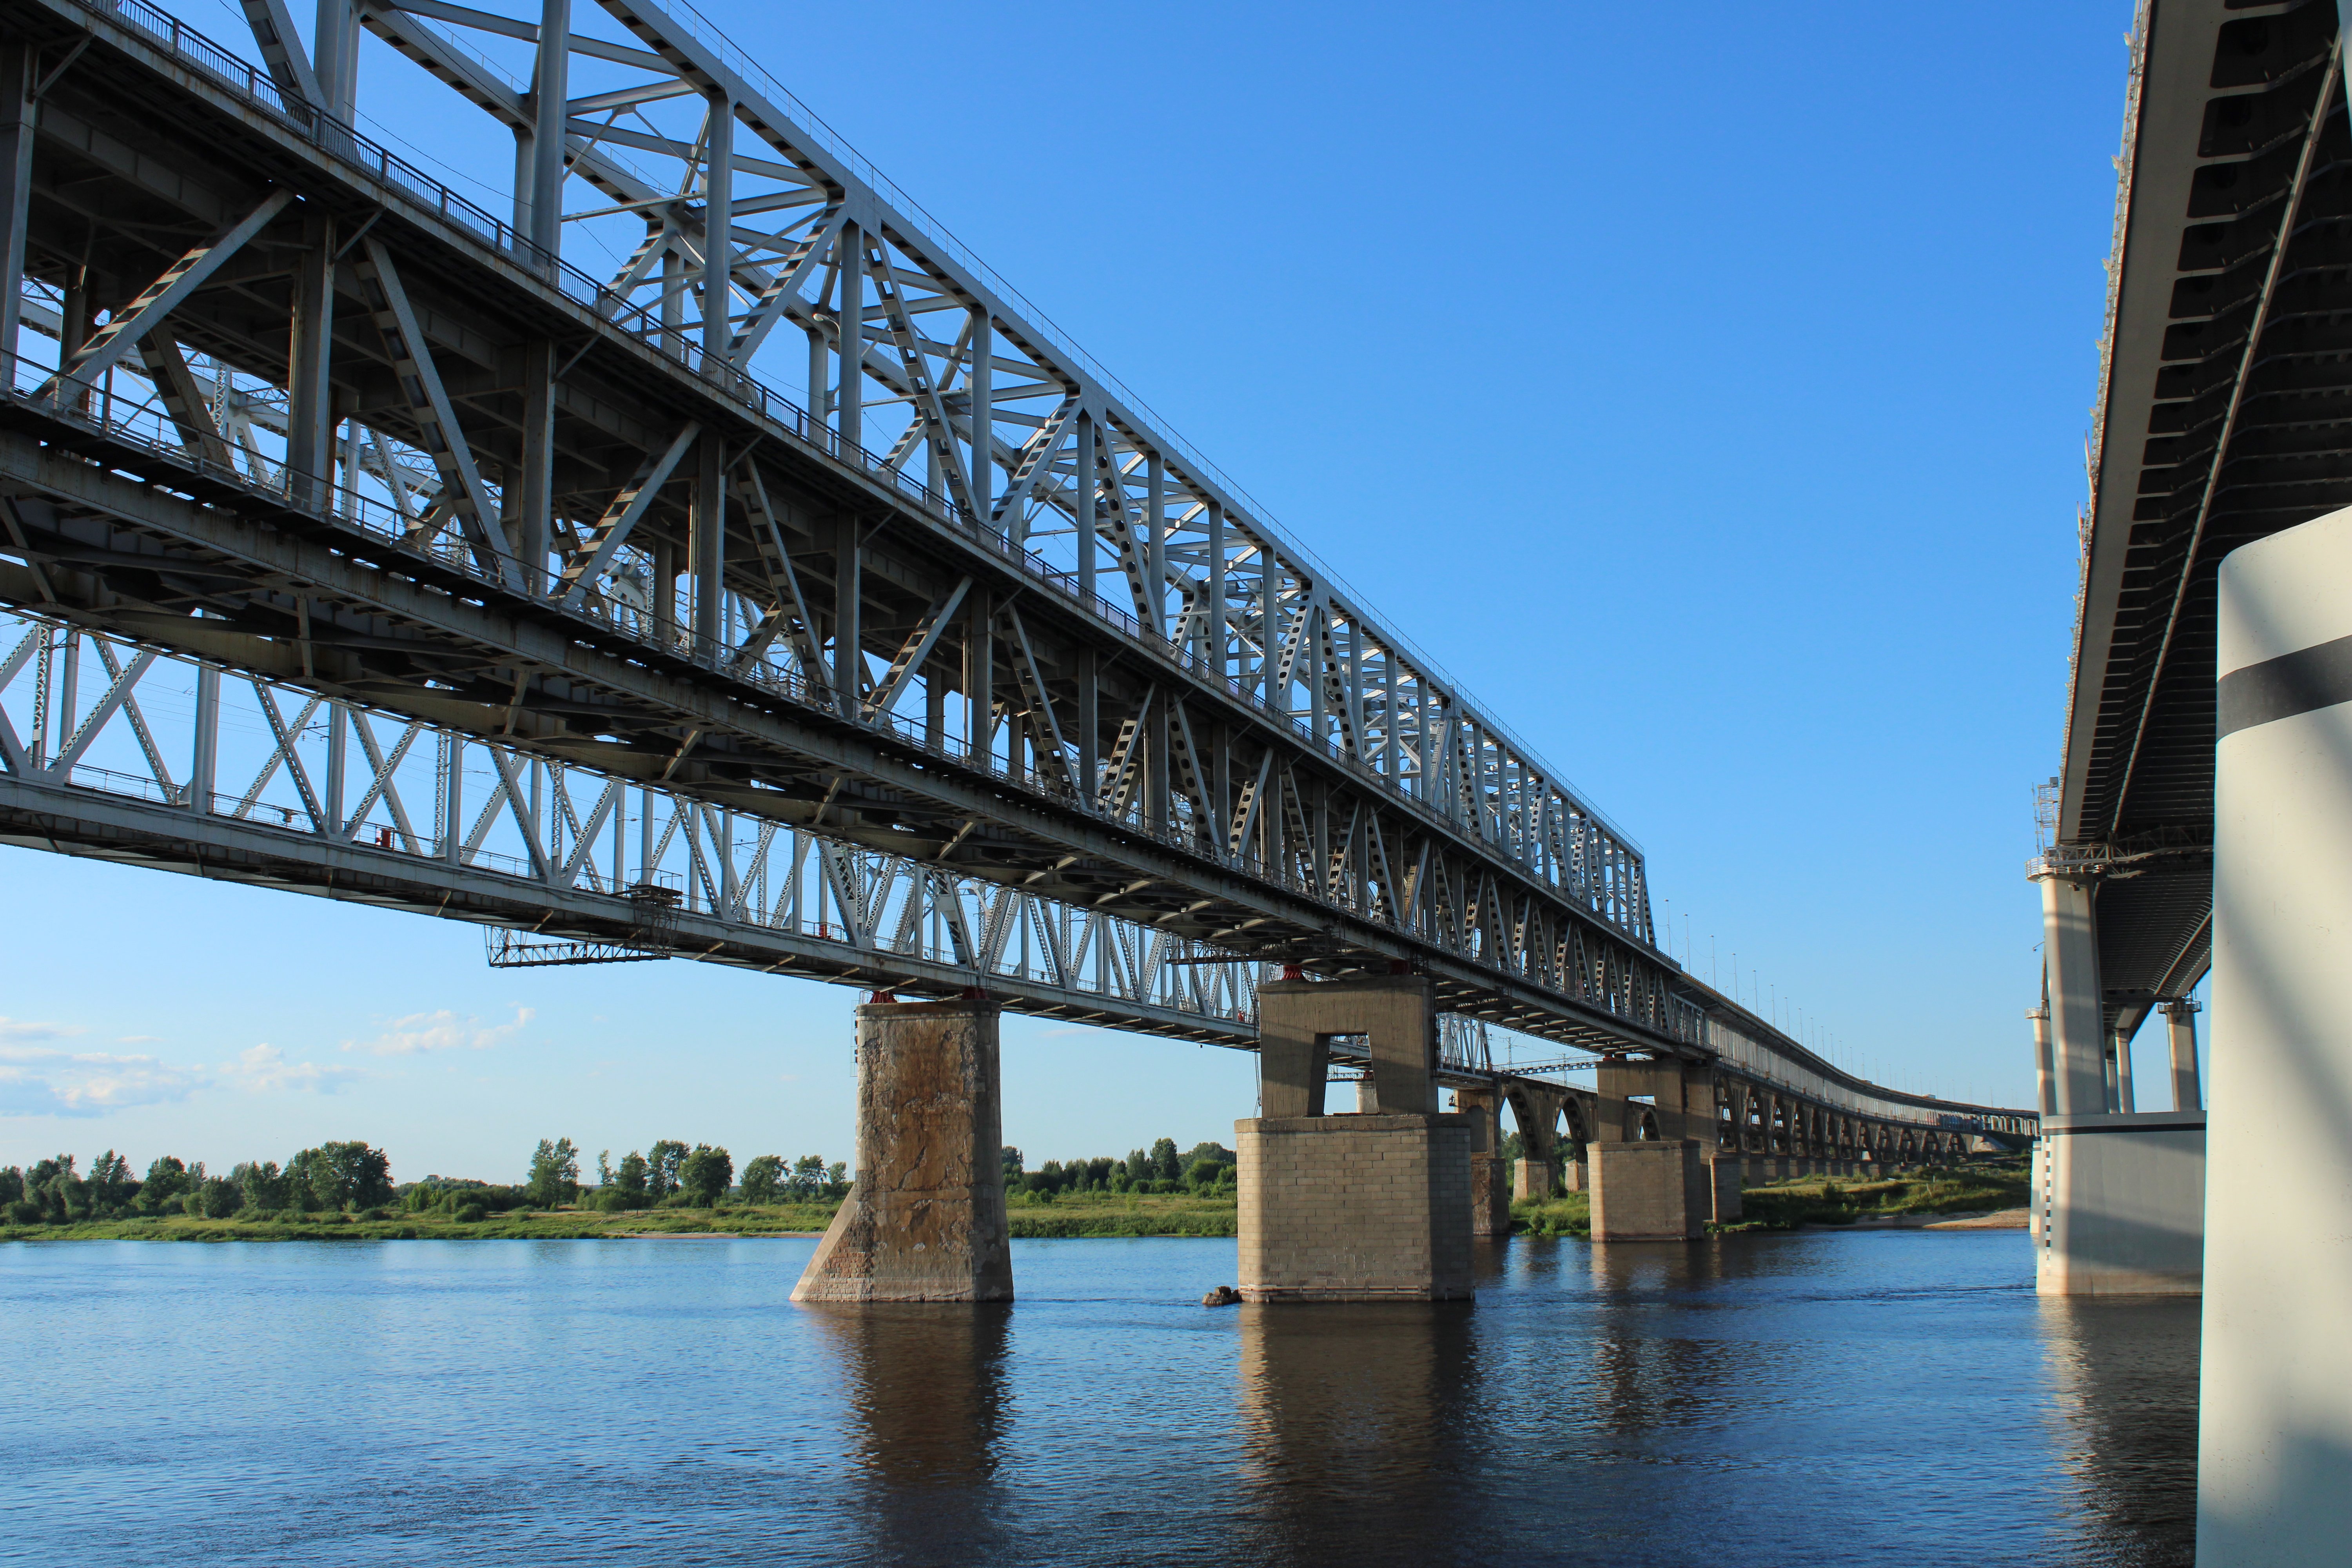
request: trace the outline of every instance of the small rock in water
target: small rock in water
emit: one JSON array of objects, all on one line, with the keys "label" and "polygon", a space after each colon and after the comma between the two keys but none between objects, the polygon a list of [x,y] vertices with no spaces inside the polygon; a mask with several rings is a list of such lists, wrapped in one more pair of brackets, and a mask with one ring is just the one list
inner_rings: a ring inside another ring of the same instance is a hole
[{"label": "small rock in water", "polygon": [[1213,1289],[1202,1298],[1202,1305],[1206,1308],[1220,1307],[1239,1304],[1242,1299],[1238,1291],[1231,1286],[1221,1285]]}]

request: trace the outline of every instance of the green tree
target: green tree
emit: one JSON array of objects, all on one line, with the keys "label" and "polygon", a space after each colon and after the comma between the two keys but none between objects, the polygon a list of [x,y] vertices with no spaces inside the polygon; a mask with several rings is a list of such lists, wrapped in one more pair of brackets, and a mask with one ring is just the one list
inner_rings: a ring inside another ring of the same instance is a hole
[{"label": "green tree", "polygon": [[830,1195],[845,1194],[849,1185],[846,1163],[835,1162],[827,1170],[827,1185]]},{"label": "green tree", "polygon": [[140,1184],[131,1175],[127,1159],[110,1148],[94,1161],[88,1181],[94,1212],[102,1217],[113,1217],[125,1208],[139,1190]]},{"label": "green tree", "polygon": [[784,1163],[781,1156],[770,1154],[756,1157],[747,1163],[742,1173],[740,1185],[744,1202],[751,1204],[770,1204],[778,1200],[785,1171]]},{"label": "green tree", "polygon": [[686,1145],[678,1142],[664,1140],[654,1142],[648,1150],[646,1161],[647,1196],[656,1203],[666,1197],[677,1186],[681,1168],[689,1152]]},{"label": "green tree", "polygon": [[804,1198],[812,1198],[820,1195],[828,1184],[826,1165],[821,1155],[811,1154],[800,1158],[793,1167],[791,1184],[795,1195]]},{"label": "green tree", "polygon": [[1150,1173],[1154,1179],[1174,1181],[1181,1178],[1182,1169],[1173,1139],[1163,1137],[1155,1141],[1150,1152]]},{"label": "green tree", "polygon": [[140,1186],[139,1205],[144,1212],[158,1213],[177,1209],[191,1185],[188,1165],[176,1157],[164,1155],[152,1162]]},{"label": "green tree", "polygon": [[732,1180],[733,1169],[731,1159],[725,1148],[698,1144],[681,1161],[677,1183],[694,1206],[709,1207],[726,1194]]},{"label": "green tree", "polygon": [[1188,1170],[1196,1163],[1205,1160],[1217,1164],[1229,1166],[1237,1164],[1237,1156],[1234,1152],[1214,1142],[1202,1142],[1182,1155],[1180,1163]]},{"label": "green tree", "polygon": [[247,1162],[234,1166],[229,1179],[237,1184],[246,1205],[257,1210],[278,1210],[288,1204],[288,1182],[276,1162]]},{"label": "green tree", "polygon": [[1003,1175],[1009,1183],[1016,1181],[1024,1173],[1024,1157],[1022,1150],[1015,1146],[1003,1145],[1002,1155]]},{"label": "green tree", "polygon": [[633,1151],[623,1158],[617,1170],[613,1186],[616,1198],[623,1206],[634,1208],[645,1206],[649,1195],[649,1176],[647,1162],[643,1154]]},{"label": "green tree", "polygon": [[225,1219],[236,1214],[242,1205],[243,1197],[239,1187],[232,1179],[204,1175],[187,1194],[184,1201],[188,1214],[195,1216],[213,1219]]},{"label": "green tree", "polygon": [[361,1209],[388,1204],[394,1196],[387,1155],[361,1141],[331,1142],[296,1152],[287,1170],[294,1207],[305,1207],[301,1198],[306,1194],[311,1201],[309,1206],[325,1210]]},{"label": "green tree", "polygon": [[541,1139],[531,1158],[526,1188],[531,1203],[538,1207],[553,1207],[574,1201],[579,1192],[579,1164],[577,1148],[570,1138],[553,1140]]}]

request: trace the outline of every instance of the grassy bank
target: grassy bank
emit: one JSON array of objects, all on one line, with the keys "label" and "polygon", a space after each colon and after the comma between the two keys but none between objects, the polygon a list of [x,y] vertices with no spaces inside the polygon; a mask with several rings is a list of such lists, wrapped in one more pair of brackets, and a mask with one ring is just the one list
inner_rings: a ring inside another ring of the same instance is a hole
[{"label": "grassy bank", "polygon": [[2018,1208],[2029,1203],[2030,1178],[2022,1162],[2012,1164],[1923,1172],[1910,1176],[1873,1181],[1852,1178],[1806,1177],[1745,1190],[1742,1196],[1743,1220],[1720,1227],[1725,1231],[1794,1229],[1804,1225],[1844,1226],[1873,1219],[1919,1218]]},{"label": "grassy bank", "polygon": [[[1743,1219],[1709,1228],[1723,1233],[1793,1230],[1807,1225],[1845,1226],[1874,1219],[1919,1218],[2016,1208],[2028,1204],[2029,1176],[2020,1164],[1926,1172],[1876,1181],[1811,1177],[1746,1188],[1742,1195]],[[1589,1236],[1591,1201],[1585,1193],[1569,1193],[1540,1200],[1518,1200],[1512,1205],[1513,1232],[1539,1236]]]},{"label": "grassy bank", "polygon": [[[364,1215],[316,1215],[295,1222],[275,1217],[206,1219],[177,1215],[54,1226],[0,1226],[0,1240],[285,1241],[315,1240],[611,1238],[649,1235],[776,1235],[823,1231],[838,1205],[832,1201],[766,1205],[730,1204],[709,1209],[673,1208],[604,1213],[574,1209],[514,1210],[468,1224],[437,1211],[370,1217]],[[1010,1232],[1015,1238],[1174,1236],[1214,1237],[1234,1235],[1236,1206],[1234,1198],[1178,1194],[1063,1197],[1049,1205],[1015,1203],[1009,1208]]]}]

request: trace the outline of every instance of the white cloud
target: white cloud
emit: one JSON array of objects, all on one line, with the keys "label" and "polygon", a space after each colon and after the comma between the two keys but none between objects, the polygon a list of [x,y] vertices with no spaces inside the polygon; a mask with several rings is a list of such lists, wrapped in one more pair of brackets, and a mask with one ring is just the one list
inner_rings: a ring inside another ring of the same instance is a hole
[{"label": "white cloud", "polygon": [[0,1115],[53,1115],[89,1117],[132,1106],[182,1100],[209,1081],[204,1071],[175,1067],[150,1056],[64,1051],[55,1047],[0,1047],[0,1062],[18,1065],[0,1066]]},{"label": "white cloud", "polygon": [[503,1024],[485,1026],[474,1016],[462,1018],[446,1009],[394,1019],[381,1035],[367,1042],[347,1041],[340,1047],[345,1052],[363,1051],[379,1056],[405,1056],[459,1049],[486,1050],[510,1038],[521,1031],[534,1016],[533,1008],[517,1006],[514,1018]]},{"label": "white cloud", "polygon": [[46,1022],[13,1019],[0,1015],[0,1040],[41,1040],[74,1037],[86,1032],[81,1026]]},{"label": "white cloud", "polygon": [[358,1068],[289,1061],[281,1050],[264,1042],[246,1049],[233,1062],[223,1064],[220,1070],[226,1079],[250,1092],[300,1090],[330,1092],[345,1081],[363,1076]]}]

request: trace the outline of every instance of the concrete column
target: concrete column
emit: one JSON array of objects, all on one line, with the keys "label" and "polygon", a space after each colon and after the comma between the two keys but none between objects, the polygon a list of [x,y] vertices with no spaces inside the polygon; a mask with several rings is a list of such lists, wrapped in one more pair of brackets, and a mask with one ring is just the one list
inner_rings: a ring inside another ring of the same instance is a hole
[{"label": "concrete column", "polygon": [[2132,1037],[2119,1027],[2114,1034],[2113,1050],[2116,1067],[2116,1101],[2115,1109],[2126,1113],[2133,1112],[2136,1109],[2132,1066]]},{"label": "concrete column", "polygon": [[985,1002],[872,1003],[856,1008],[858,1128],[856,1182],[792,1294],[794,1301],[1001,1301],[1013,1299],[1003,1176],[997,1007]]},{"label": "concrete column", "polygon": [[2231,552],[2220,565],[2210,1162],[2205,1203],[2217,1221],[2205,1234],[2197,1545],[2198,1568],[2315,1568],[2345,1561],[2352,1521],[2352,1342],[2345,1328],[2352,1285],[2352,978],[2344,938],[2352,921],[2352,509],[2335,512]]},{"label": "concrete column", "polygon": [[2049,1008],[2045,1005],[2028,1011],[2026,1016],[2032,1025],[2034,1043],[2036,1069],[2037,1108],[2044,1116],[2055,1113],[2055,1078]]},{"label": "concrete column", "polygon": [[2196,1003],[2186,998],[2165,1005],[2163,1009],[2168,1026],[2169,1062],[2175,1110],[2201,1110],[2203,1106],[2197,1054],[2195,1016],[2200,1009]]},{"label": "concrete column", "polygon": [[1590,1146],[1591,1184],[1591,1237],[1596,1241],[1681,1240],[1703,1236],[1714,1202],[1712,1179],[1699,1142],[1690,1139],[1665,1139],[1642,1142],[1595,1142]]},{"label": "concrete column", "polygon": [[2055,1066],[2055,1110],[2061,1115],[2103,1113],[2109,1108],[2105,1084],[2106,1033],[2104,1026],[2093,889],[2087,883],[2071,882],[2053,875],[2041,878],[2045,929],[2044,960]]}]

